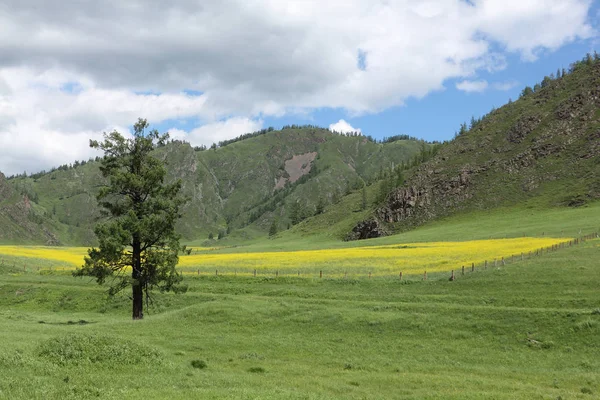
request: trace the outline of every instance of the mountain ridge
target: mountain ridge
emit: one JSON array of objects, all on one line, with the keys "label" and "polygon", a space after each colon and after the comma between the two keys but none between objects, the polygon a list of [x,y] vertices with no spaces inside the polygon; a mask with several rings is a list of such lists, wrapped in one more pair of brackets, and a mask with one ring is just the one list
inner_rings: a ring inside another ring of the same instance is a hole
[{"label": "mountain ridge", "polygon": [[[173,141],[167,145],[156,149],[156,155],[166,163],[169,180],[182,179],[182,193],[191,200],[182,208],[184,217],[178,224],[178,230],[186,240],[225,236],[235,231],[242,237],[265,236],[273,220],[278,220],[278,230],[283,230],[294,224],[291,214],[294,203],[301,204],[299,221],[314,214],[317,209],[337,202],[345,194],[377,179],[382,166],[392,167],[410,161],[423,147],[430,148],[431,144],[414,140],[399,140],[386,143],[375,143],[364,136],[335,134],[326,129],[309,126],[270,131],[216,148],[200,149],[181,141]],[[33,177],[20,176],[3,183],[11,189],[13,205],[19,203],[14,196],[16,192],[32,200],[40,227],[54,233],[59,243],[87,245],[94,242],[93,225],[101,216],[94,197],[103,181],[96,162],[85,162],[71,168],[63,168]],[[16,227],[11,235],[0,236],[1,241],[18,241],[24,235],[16,234]],[[41,242],[40,235],[31,233],[31,242]],[[8,204],[8,200],[0,196],[0,200]]]}]

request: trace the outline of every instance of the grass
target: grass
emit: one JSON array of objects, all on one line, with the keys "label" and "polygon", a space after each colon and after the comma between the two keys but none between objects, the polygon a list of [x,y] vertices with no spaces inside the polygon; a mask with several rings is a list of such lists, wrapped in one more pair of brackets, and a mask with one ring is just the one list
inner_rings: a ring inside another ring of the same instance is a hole
[{"label": "grass", "polygon": [[[450,271],[474,263],[495,262],[514,255],[518,257],[531,256],[541,249],[545,249],[570,241],[565,238],[514,238],[510,239],[483,240],[458,242],[398,243],[390,245],[366,246],[342,249],[302,250],[293,251],[220,253],[214,249],[194,249],[194,255],[181,255],[179,262],[179,270],[185,274],[218,271],[222,273],[251,275],[255,270],[262,274],[266,273],[285,274],[319,275],[323,272],[328,276],[358,276],[367,274],[375,276],[395,276],[401,272],[405,274],[421,274],[425,271],[434,272]],[[0,255],[10,256],[14,266],[23,264],[25,270],[35,268],[35,259],[44,259],[43,264],[50,265],[50,270],[72,270],[82,265],[86,248],[61,248],[18,246],[0,246]],[[19,256],[24,259],[20,262],[13,259]],[[41,272],[49,272],[46,268]]]},{"label": "grass", "polygon": [[423,274],[424,271],[435,272],[449,271],[467,265],[499,261],[505,257],[518,256],[532,256],[537,250],[568,242],[566,238],[515,238],[458,242],[398,243],[390,245],[356,247],[352,248],[271,252],[221,253],[213,251],[180,257],[180,269],[185,273],[197,273],[209,271],[218,271],[229,274],[238,273],[249,275],[255,271],[262,273],[274,273],[312,275],[318,275],[322,272],[329,276],[364,276],[369,273],[375,276],[396,276],[401,272],[405,274]]},{"label": "grass", "polygon": [[[84,399],[88,398],[151,399],[173,398],[350,399],[532,399],[593,399],[600,391],[600,293],[598,289],[600,240],[595,240],[496,268],[478,269],[450,282],[447,275],[433,275],[428,279],[317,279],[215,276],[185,277],[190,291],[181,295],[157,293],[144,321],[131,321],[128,293],[107,300],[105,289],[88,280],[73,278],[66,273],[39,274],[0,266],[0,399]],[[557,222],[535,216],[528,219],[518,212],[504,215],[505,222],[493,213],[488,220],[459,218],[436,225],[430,225],[400,238],[442,238],[455,226],[462,226],[465,240],[497,222],[503,222],[497,232],[490,228],[489,235],[517,235],[520,228],[561,232]],[[557,211],[558,222],[568,221],[567,230],[594,224],[587,212],[570,214],[570,219]]]}]

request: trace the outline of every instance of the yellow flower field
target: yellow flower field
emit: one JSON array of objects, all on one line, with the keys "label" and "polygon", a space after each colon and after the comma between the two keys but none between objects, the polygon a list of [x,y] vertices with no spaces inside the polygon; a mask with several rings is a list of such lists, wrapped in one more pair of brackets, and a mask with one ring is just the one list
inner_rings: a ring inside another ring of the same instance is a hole
[{"label": "yellow flower field", "polygon": [[[400,272],[404,274],[421,274],[425,271],[434,272],[457,270],[464,265],[468,267],[473,263],[480,264],[487,260],[492,266],[495,259],[508,258],[514,255],[520,257],[521,253],[527,255],[531,252],[570,240],[562,238],[517,238],[456,242],[405,243],[394,245],[299,251],[239,253],[220,253],[214,249],[193,248],[195,254],[180,256],[179,269],[185,273],[214,273],[216,269],[221,273],[251,274],[255,269],[260,273],[279,271],[280,274],[318,274],[321,270],[328,276],[339,276],[346,273],[350,276],[371,273],[375,276],[396,275]],[[2,255],[31,258],[31,266],[35,267],[35,259],[45,261],[42,266],[71,269],[83,264],[83,258],[86,253],[86,248],[10,246],[0,246],[0,259]]]},{"label": "yellow flower field", "polygon": [[[32,246],[0,246],[0,259],[4,256],[19,257],[23,257],[27,259],[35,259],[47,261],[41,266],[66,267],[71,268],[82,265],[84,256],[87,255],[87,248],[79,247],[54,247]],[[28,261],[24,260],[22,264],[33,267],[35,263],[33,260]]]},{"label": "yellow flower field", "polygon": [[471,263],[480,264],[486,261],[493,263],[494,259],[500,261],[502,257],[520,256],[522,252],[526,256],[531,252],[570,240],[557,238],[518,238],[516,239],[505,239],[452,242],[409,243],[393,245],[303,251],[223,254],[216,253],[185,256],[180,258],[180,269],[187,270],[199,269],[208,272],[222,271],[231,272],[235,271],[248,273],[255,269],[260,272],[277,270],[284,274],[299,272],[304,273],[317,273],[321,270],[328,276],[346,274],[353,275],[371,272],[373,276],[382,275],[396,275],[400,272],[407,274],[421,274],[425,271],[430,272],[448,271],[471,265]]}]

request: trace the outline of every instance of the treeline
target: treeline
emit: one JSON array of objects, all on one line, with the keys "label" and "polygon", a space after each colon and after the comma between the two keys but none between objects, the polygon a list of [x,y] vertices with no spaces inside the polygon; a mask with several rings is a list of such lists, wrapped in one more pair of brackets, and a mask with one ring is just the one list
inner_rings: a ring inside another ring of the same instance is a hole
[{"label": "treeline", "polygon": [[[519,96],[519,99],[524,98],[538,92],[543,89],[549,86],[551,82],[567,76],[583,68],[588,67],[600,62],[600,54],[595,51],[594,53],[588,53],[580,60],[571,63],[568,69],[562,68],[557,69],[556,74],[552,73],[549,75],[545,76],[541,82],[535,84],[533,87],[527,86],[522,90]],[[455,137],[463,135],[476,127],[487,119],[490,115],[496,111],[495,106],[489,112],[480,118],[472,117],[470,123],[465,122],[460,125],[459,130],[455,132]],[[512,99],[508,99],[508,104],[513,103]]]},{"label": "treeline", "polygon": [[19,178],[27,178],[38,179],[48,174],[50,174],[56,171],[66,171],[74,169],[87,164],[87,163],[100,161],[101,157],[95,157],[88,160],[76,161],[70,164],[64,164],[57,167],[53,167],[49,170],[43,170],[36,173],[32,173],[28,174],[26,171],[21,174],[14,174],[6,178],[9,180]]},{"label": "treeline", "polygon": [[[245,140],[263,135],[275,131],[275,127],[269,126],[271,127],[266,128],[256,131],[248,133],[243,134],[234,138],[221,141],[212,144],[210,147],[211,151],[240,141]],[[294,124],[292,125],[286,125],[281,128],[281,130],[294,129],[323,129],[319,127],[314,125],[298,125]],[[195,146],[193,150],[199,151],[203,151],[209,149],[204,145],[199,146]]]},{"label": "treeline", "polygon": [[556,75],[552,74],[545,76],[541,82],[535,84],[533,87],[527,86],[523,89],[519,97],[522,98],[537,92],[546,87],[553,81],[564,77],[577,71],[578,70],[587,66],[592,66],[600,61],[600,55],[595,50],[594,53],[588,53],[582,59],[570,64],[569,69],[561,68],[557,69]]},{"label": "treeline", "polygon": [[[302,125],[294,124],[289,125],[284,125],[281,129],[281,131],[290,130],[297,130],[301,129],[312,130],[326,130],[335,135],[350,137],[363,137],[371,142],[381,144],[391,143],[397,141],[404,140],[421,141],[423,140],[406,134],[393,135],[379,140],[369,135],[365,135],[358,131],[342,132],[337,131],[321,127],[317,125],[307,124]],[[260,136],[275,131],[273,126],[250,133],[246,133],[234,138],[213,143],[210,147],[203,145],[194,147],[194,151],[204,151],[208,149],[214,150],[244,140]],[[174,140],[171,142],[186,143],[186,141],[178,140]],[[432,142],[426,142],[432,144],[439,143],[437,140]]]},{"label": "treeline", "polygon": [[218,141],[218,147],[224,147],[230,144],[237,142],[255,137],[262,135],[264,135],[275,130],[273,127],[267,127],[269,128],[259,130],[254,132],[250,133],[243,134],[235,138],[222,141]]}]

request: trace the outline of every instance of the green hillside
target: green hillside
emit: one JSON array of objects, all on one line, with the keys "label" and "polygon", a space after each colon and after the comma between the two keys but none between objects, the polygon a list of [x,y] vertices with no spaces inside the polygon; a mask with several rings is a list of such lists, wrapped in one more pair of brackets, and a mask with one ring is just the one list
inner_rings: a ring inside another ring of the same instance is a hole
[{"label": "green hillside", "polygon": [[600,62],[590,59],[573,64],[570,72],[559,78],[547,78],[533,90],[526,88],[520,99],[491,112],[441,148],[431,160],[410,171],[404,186],[390,193],[385,203],[380,207],[363,223],[355,226],[352,238],[362,238],[376,227],[391,232],[408,229],[430,220],[461,212],[486,209],[523,203],[533,207],[577,207],[600,198],[600,88]]},{"label": "green hillside", "polygon": [[[259,135],[214,149],[198,150],[183,142],[174,141],[156,151],[167,164],[170,179],[182,179],[183,193],[190,199],[183,211],[184,215],[178,225],[178,230],[187,240],[206,239],[212,233],[214,237],[231,235],[244,239],[264,237],[275,218],[281,231],[316,213],[318,204],[325,208],[338,202],[348,193],[376,180],[384,169],[389,169],[413,159],[423,148],[432,146],[416,140],[399,140],[384,144],[376,143],[361,136],[345,136],[332,133],[325,129],[309,127],[294,127]],[[4,190],[0,192],[0,218],[15,214],[13,209],[19,209],[19,220],[7,220],[0,230],[0,242],[22,242],[87,245],[94,242],[93,226],[101,216],[95,200],[96,193],[103,182],[96,162],[90,162],[31,177],[18,177],[1,183]],[[23,232],[22,219],[31,219],[26,226],[28,232]]]}]

